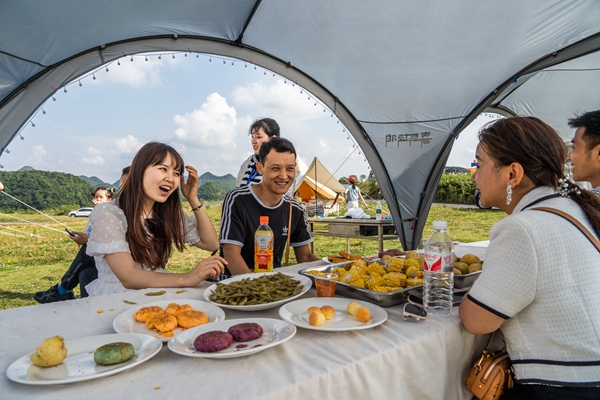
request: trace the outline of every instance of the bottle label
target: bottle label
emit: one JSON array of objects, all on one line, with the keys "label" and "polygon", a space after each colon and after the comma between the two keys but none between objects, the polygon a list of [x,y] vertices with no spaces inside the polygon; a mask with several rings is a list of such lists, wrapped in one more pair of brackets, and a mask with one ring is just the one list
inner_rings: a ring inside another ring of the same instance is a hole
[{"label": "bottle label", "polygon": [[424,265],[424,269],[433,272],[453,272],[454,264],[454,257],[452,252],[437,252],[426,252],[424,255],[425,261]]},{"label": "bottle label", "polygon": [[259,231],[255,233],[254,258],[255,262],[254,268],[254,272],[273,272],[273,235],[271,231]]}]

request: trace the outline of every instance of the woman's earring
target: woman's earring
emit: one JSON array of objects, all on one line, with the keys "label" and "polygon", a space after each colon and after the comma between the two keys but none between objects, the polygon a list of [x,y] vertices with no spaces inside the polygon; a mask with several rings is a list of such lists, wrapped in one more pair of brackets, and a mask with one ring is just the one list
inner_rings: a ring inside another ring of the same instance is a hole
[{"label": "woman's earring", "polygon": [[512,184],[509,183],[507,186],[506,191],[507,192],[506,203],[508,206],[512,201],[512,195],[513,191],[512,188]]}]

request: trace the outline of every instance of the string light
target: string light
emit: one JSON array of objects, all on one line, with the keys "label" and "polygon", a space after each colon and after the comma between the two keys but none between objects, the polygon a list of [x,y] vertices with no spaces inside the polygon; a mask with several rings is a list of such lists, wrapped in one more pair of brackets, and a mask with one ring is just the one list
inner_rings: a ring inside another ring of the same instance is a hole
[{"label": "string light", "polygon": [[209,56],[209,62],[212,62],[212,58],[213,57]]},{"label": "string light", "polygon": [[196,58],[199,58],[199,53],[197,53],[196,56]]},{"label": "string light", "polygon": [[175,59],[175,54],[172,54],[172,58]]},{"label": "string light", "polygon": [[145,61],[147,62],[148,61],[148,57],[146,55],[145,57]]},{"label": "string light", "polygon": [[231,65],[234,66],[234,61],[232,61]]},{"label": "string light", "polygon": [[23,139],[24,141],[24,138],[19,132],[18,135],[22,141]]},{"label": "string light", "polygon": [[46,112],[42,107],[41,109],[43,114],[46,114]]},{"label": "string light", "polygon": [[226,62],[224,58],[223,60],[223,64],[226,64]]},{"label": "string light", "polygon": [[81,88],[82,85],[81,80],[79,80],[79,85]]},{"label": "string light", "polygon": [[10,154],[10,151],[6,146],[5,149],[4,149],[7,154]]},{"label": "string light", "polygon": [[[32,120],[31,123],[32,127],[35,127],[36,126]],[[22,139],[23,139],[23,138],[22,137]]]},{"label": "string light", "polygon": [[92,74],[93,80],[96,80],[95,73]]},{"label": "string light", "polygon": [[159,53],[158,59],[160,60],[161,59],[161,55]]},{"label": "string light", "polygon": [[56,101],[56,99],[53,95],[52,97],[52,100],[55,101]]},{"label": "string light", "polygon": [[0,166],[0,168],[4,169],[4,167],[1,163]]},{"label": "string light", "polygon": [[67,93],[67,90],[65,85],[64,89],[64,93]]},{"label": "string light", "polygon": [[131,63],[132,62],[134,61],[133,54],[130,59]]},{"label": "string light", "polygon": [[117,63],[120,67],[121,64],[120,63],[120,60],[118,60]]},{"label": "string light", "polygon": [[109,72],[109,69],[107,65],[106,68],[106,72]]}]

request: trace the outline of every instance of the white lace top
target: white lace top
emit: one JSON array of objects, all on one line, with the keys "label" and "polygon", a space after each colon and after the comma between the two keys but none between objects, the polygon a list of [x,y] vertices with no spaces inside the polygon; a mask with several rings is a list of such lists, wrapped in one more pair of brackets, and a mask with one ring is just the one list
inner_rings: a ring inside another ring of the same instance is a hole
[{"label": "white lace top", "polygon": [[[111,269],[104,257],[105,255],[123,252],[131,253],[129,245],[126,241],[127,222],[123,211],[117,206],[111,203],[105,203],[95,206],[91,214],[88,223],[93,230],[87,244],[87,254],[94,257],[96,266],[98,270],[98,278],[85,287],[90,296],[121,292],[126,290]],[[200,239],[197,228],[197,222],[195,216],[189,216],[183,212],[185,224],[185,241],[190,245],[197,243]],[[135,267],[139,269],[148,269],[136,262]],[[157,272],[168,272],[163,269],[158,269]]]}]

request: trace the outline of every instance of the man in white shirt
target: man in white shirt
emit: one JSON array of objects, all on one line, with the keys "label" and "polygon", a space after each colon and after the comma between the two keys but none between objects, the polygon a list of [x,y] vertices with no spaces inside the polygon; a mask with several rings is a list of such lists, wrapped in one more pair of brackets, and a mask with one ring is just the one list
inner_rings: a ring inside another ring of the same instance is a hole
[{"label": "man in white shirt", "polygon": [[577,129],[572,140],[572,150],[569,157],[573,166],[573,179],[576,181],[589,181],[593,187],[592,191],[600,197],[600,110],[585,113],[574,118],[569,119],[569,126]]}]

